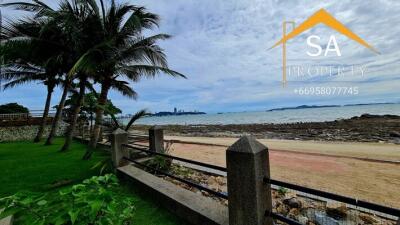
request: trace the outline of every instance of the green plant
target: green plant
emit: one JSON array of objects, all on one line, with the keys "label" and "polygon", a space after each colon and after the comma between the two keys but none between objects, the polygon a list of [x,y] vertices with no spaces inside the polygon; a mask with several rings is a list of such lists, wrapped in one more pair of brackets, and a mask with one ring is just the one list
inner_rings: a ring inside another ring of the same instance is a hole
[{"label": "green plant", "polygon": [[149,115],[149,111],[148,113],[146,109],[145,109],[143,109],[139,111],[133,115],[125,128],[125,131],[129,131],[130,127],[132,126],[134,122],[143,117],[147,115]]},{"label": "green plant", "polygon": [[[147,161],[146,165],[155,169],[160,170],[166,172],[170,171],[172,167],[172,159],[167,158],[162,156],[157,156],[156,154],[151,160]],[[172,144],[174,144],[170,141],[168,141],[167,140],[166,145],[161,153],[168,155],[169,155],[170,152],[172,148]]]},{"label": "green plant", "polygon": [[287,194],[286,193],[288,192],[288,189],[281,187],[279,187],[278,192],[278,194],[283,196]]},{"label": "green plant", "polygon": [[17,113],[29,113],[29,110],[25,107],[16,103],[7,103],[9,104],[0,105],[0,114]]},{"label": "green plant", "polygon": [[54,194],[40,194],[21,192],[9,197],[0,199],[0,207],[5,209],[0,215],[0,219],[9,215],[19,213],[23,213],[26,224],[57,224],[61,225],[68,224],[131,224],[134,214],[133,198],[119,197],[114,192],[118,185],[117,177],[111,174],[107,175],[98,177],[96,176],[86,180],[81,184],[75,185],[70,188],[65,189]]},{"label": "green plant", "polygon": [[102,175],[105,173],[112,171],[113,167],[114,169],[112,159],[109,157],[107,157],[97,162],[91,169],[94,170],[99,170],[99,174]]}]

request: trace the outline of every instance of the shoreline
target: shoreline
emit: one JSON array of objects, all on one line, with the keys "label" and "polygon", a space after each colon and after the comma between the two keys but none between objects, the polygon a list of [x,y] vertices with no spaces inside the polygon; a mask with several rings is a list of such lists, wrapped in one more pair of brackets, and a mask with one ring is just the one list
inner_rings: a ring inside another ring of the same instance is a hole
[{"label": "shoreline", "polygon": [[[239,137],[245,135],[252,135],[258,138],[266,139],[289,140],[310,140],[314,141],[343,142],[354,142],[385,143],[400,144],[400,116],[392,115],[376,115],[364,114],[358,117],[353,117],[349,119],[345,119],[323,122],[303,122],[279,124],[266,123],[264,124],[236,124],[222,125],[218,124],[212,125],[159,125],[165,129],[165,134],[171,136],[211,137]],[[147,131],[151,125],[135,125],[134,130]]]}]

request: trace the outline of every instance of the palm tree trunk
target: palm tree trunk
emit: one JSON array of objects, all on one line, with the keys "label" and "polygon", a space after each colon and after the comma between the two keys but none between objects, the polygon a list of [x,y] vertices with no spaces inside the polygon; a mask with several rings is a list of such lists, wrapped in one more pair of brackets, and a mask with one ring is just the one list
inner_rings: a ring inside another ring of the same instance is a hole
[{"label": "palm tree trunk", "polygon": [[40,142],[41,138],[42,138],[47,121],[47,119],[50,107],[52,94],[54,89],[55,85],[51,84],[48,84],[47,87],[47,96],[44,110],[40,126],[37,134],[34,140],[35,143]]},{"label": "palm tree trunk", "polygon": [[90,128],[89,132],[91,132],[89,134],[93,133],[92,132],[93,125],[93,121],[94,117],[93,116],[93,112],[90,112]]},{"label": "palm tree trunk", "polygon": [[62,113],[67,96],[70,86],[70,81],[66,81],[62,95],[61,99],[57,108],[56,114],[53,120],[51,130],[47,139],[45,145],[51,145],[53,142],[54,137],[58,128],[58,124],[61,119]]},{"label": "palm tree trunk", "polygon": [[103,121],[104,108],[107,102],[108,93],[111,86],[111,82],[109,81],[104,81],[101,88],[101,92],[99,97],[98,100],[98,105],[96,109],[95,123],[91,136],[89,146],[83,158],[83,159],[87,160],[90,159],[94,149],[96,148],[99,137],[100,132]]},{"label": "palm tree trunk", "polygon": [[63,152],[68,150],[72,141],[76,126],[79,113],[84,102],[85,88],[86,79],[81,79],[80,83],[80,87],[78,99],[76,104],[74,107],[73,113],[71,116],[70,126],[69,126],[65,140],[65,142],[63,146],[60,151]]}]

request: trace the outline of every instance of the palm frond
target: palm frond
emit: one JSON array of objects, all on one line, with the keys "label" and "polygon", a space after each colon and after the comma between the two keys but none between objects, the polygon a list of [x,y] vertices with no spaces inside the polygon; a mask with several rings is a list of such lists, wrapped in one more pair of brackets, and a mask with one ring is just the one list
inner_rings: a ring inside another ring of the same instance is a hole
[{"label": "palm frond", "polygon": [[145,11],[147,10],[143,7],[139,7],[134,9],[134,11],[129,17],[124,24],[121,30],[123,33],[132,35],[139,34],[144,29],[150,29],[154,26],[158,26],[159,22],[160,19],[158,15]]},{"label": "palm frond", "polygon": [[152,78],[156,76],[157,74],[164,73],[171,76],[176,77],[181,77],[186,79],[187,77],[184,75],[168,68],[156,66],[148,65],[130,65],[126,66],[122,66],[118,71],[122,74],[126,76],[128,78],[133,81],[136,81],[140,79],[140,77],[147,77]]},{"label": "palm frond", "polygon": [[39,18],[50,14],[54,12],[54,10],[49,6],[43,2],[38,0],[32,0],[33,2],[34,3],[22,2],[16,2],[0,4],[0,6],[5,7],[12,7],[16,10],[20,10],[29,12],[33,12],[35,13],[34,17],[37,18]]},{"label": "palm frond", "polygon": [[114,114],[110,113],[109,115],[110,115],[114,123],[114,129],[117,129],[121,127],[117,119]]},{"label": "palm frond", "polygon": [[101,55],[102,53],[103,52],[98,49],[91,49],[80,57],[70,70],[68,73],[69,77],[75,74],[80,71],[88,74],[95,73],[97,69],[96,70],[97,66],[96,63],[98,62],[97,58],[102,56]]},{"label": "palm frond", "polygon": [[36,3],[18,2],[6,3],[0,4],[0,6],[5,7],[12,7],[16,10],[21,10],[31,12],[40,12],[43,10],[51,10],[53,9],[41,1],[33,0]]},{"label": "palm frond", "polygon": [[13,80],[3,85],[3,88],[4,90],[16,87],[17,86],[23,85],[24,84],[29,83],[35,80],[36,79],[32,79],[32,77],[28,76],[23,76],[23,77]]},{"label": "palm frond", "polygon": [[137,93],[130,87],[128,82],[124,81],[113,80],[111,88],[117,91],[122,94],[122,95],[130,98],[135,99],[137,98]]},{"label": "palm frond", "polygon": [[158,45],[154,44],[159,40],[164,40],[170,38],[170,36],[166,34],[160,34],[144,38],[142,37],[138,38],[131,43],[130,43],[128,47],[122,50],[120,54],[119,54],[117,59],[123,62],[129,63],[131,61],[138,63],[146,63],[155,65],[163,67],[168,67],[166,56],[162,49]]},{"label": "palm frond", "polygon": [[112,40],[107,40],[97,45],[90,49],[81,56],[72,67],[68,73],[70,75],[72,75],[80,71],[83,72],[87,74],[92,74],[96,73],[100,68],[101,70],[101,65],[99,65],[99,62],[103,62],[107,59],[106,54],[111,51],[111,50],[114,40],[110,39]]},{"label": "palm frond", "polygon": [[139,119],[147,115],[149,115],[149,112],[145,109],[143,109],[134,114],[128,123],[125,129],[125,131],[128,131],[133,124],[135,122]]}]

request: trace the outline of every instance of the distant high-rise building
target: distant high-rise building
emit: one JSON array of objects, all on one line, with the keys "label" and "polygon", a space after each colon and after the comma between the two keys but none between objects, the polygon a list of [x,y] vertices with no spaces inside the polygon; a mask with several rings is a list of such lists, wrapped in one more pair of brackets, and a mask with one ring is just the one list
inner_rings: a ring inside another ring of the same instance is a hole
[{"label": "distant high-rise building", "polygon": [[175,106],[174,110],[174,114],[178,113],[177,112],[177,108]]}]

